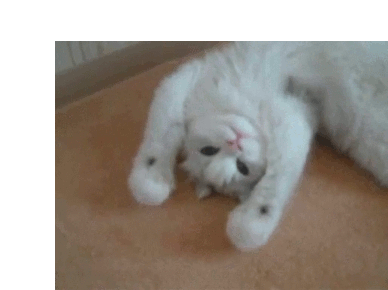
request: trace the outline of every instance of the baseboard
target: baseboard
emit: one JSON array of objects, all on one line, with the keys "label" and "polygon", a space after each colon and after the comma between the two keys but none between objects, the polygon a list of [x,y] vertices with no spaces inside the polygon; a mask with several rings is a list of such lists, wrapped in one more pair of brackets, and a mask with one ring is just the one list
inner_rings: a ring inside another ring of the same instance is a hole
[{"label": "baseboard", "polygon": [[55,89],[56,109],[64,106],[120,81],[152,68],[167,61],[191,55],[213,47],[223,42],[140,42],[138,44],[113,53],[60,74],[56,74]]}]

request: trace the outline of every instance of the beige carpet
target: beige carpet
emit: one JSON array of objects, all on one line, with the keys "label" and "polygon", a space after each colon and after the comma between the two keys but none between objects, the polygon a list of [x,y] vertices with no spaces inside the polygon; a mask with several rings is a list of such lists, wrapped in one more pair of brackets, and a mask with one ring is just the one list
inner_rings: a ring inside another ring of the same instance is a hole
[{"label": "beige carpet", "polygon": [[236,201],[218,195],[202,201],[196,200],[192,184],[186,181],[184,173],[178,172],[179,183],[176,195],[161,207],[145,207],[134,203],[127,189],[126,180],[132,158],[137,150],[153,90],[162,77],[175,67],[177,63],[167,63],[152,70],[103,90],[71,106],[56,112],[56,289],[290,289],[388,289],[388,190],[378,188],[371,177],[347,159],[325,145],[315,146],[299,190],[290,203],[280,225],[268,245],[253,253],[239,253],[229,243],[224,233],[227,213],[236,205]]}]

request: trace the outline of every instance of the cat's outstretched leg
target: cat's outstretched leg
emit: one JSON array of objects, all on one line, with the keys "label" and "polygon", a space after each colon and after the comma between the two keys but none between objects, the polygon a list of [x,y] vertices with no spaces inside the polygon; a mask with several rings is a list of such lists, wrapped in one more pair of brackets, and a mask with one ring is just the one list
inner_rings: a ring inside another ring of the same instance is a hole
[{"label": "cat's outstretched leg", "polygon": [[[270,111],[276,112],[276,116],[265,117],[267,141],[267,167],[266,172],[261,180],[255,187],[250,197],[230,213],[227,224],[227,234],[233,244],[239,249],[243,251],[253,250],[265,244],[281,219],[283,209],[295,188],[303,171],[306,160],[310,149],[312,137],[314,136],[316,129],[316,121],[308,107],[300,106],[293,104],[289,106],[275,105]],[[296,105],[294,109],[292,105]]]},{"label": "cat's outstretched leg", "polygon": [[156,91],[150,110],[143,140],[137,155],[135,158],[132,170],[128,179],[129,188],[137,201],[144,204],[153,205],[158,205],[164,202],[169,196],[175,185],[174,170],[176,156],[182,144],[185,132],[184,123],[184,107],[185,101],[189,95],[191,90],[195,83],[198,69],[195,63],[189,63],[164,80]]}]

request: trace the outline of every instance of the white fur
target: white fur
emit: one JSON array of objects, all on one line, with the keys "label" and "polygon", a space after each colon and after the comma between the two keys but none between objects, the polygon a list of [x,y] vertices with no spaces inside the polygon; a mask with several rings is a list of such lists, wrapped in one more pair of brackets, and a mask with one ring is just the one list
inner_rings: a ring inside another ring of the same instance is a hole
[{"label": "white fur", "polygon": [[[243,202],[230,213],[227,224],[227,234],[233,244],[241,250],[252,250],[266,243],[280,221],[284,207],[294,190],[303,171],[313,138],[320,122],[321,134],[326,134],[339,149],[353,157],[359,164],[374,174],[380,184],[388,186],[388,43],[324,43],[294,42],[250,43],[234,43],[223,49],[209,53],[203,58],[187,63],[163,81],[160,87],[156,90],[143,140],[129,179],[129,185],[134,196],[141,203],[157,205],[165,201],[174,188],[174,173],[175,159],[180,148],[184,149],[186,157],[183,167],[197,183],[197,194],[201,197],[209,195],[212,187],[221,192],[239,197]],[[205,156],[199,152],[204,146],[213,146],[220,150],[213,156]],[[243,175],[237,168],[237,158],[249,167],[249,175]],[[157,160],[151,165],[147,162],[151,157]]]}]

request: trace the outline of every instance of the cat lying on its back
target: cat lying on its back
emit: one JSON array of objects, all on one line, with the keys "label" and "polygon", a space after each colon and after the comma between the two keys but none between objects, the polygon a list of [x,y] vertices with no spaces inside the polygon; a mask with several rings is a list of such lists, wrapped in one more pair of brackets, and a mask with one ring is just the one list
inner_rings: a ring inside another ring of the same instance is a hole
[{"label": "cat lying on its back", "polygon": [[211,188],[240,198],[242,203],[230,213],[227,224],[227,234],[233,244],[241,250],[251,250],[265,244],[280,220],[284,206],[294,190],[303,171],[313,138],[319,126],[339,149],[353,157],[359,164],[374,174],[380,184],[388,187],[388,43],[338,43],[296,42],[284,43],[249,42],[231,44],[221,50],[210,52],[203,58],[186,63],[163,81],[155,93],[142,143],[129,178],[130,189],[138,202],[151,205],[159,205],[167,199],[174,187],[174,170],[176,154],[183,147],[187,158],[182,165],[197,182],[197,194],[201,197],[208,195]]}]

